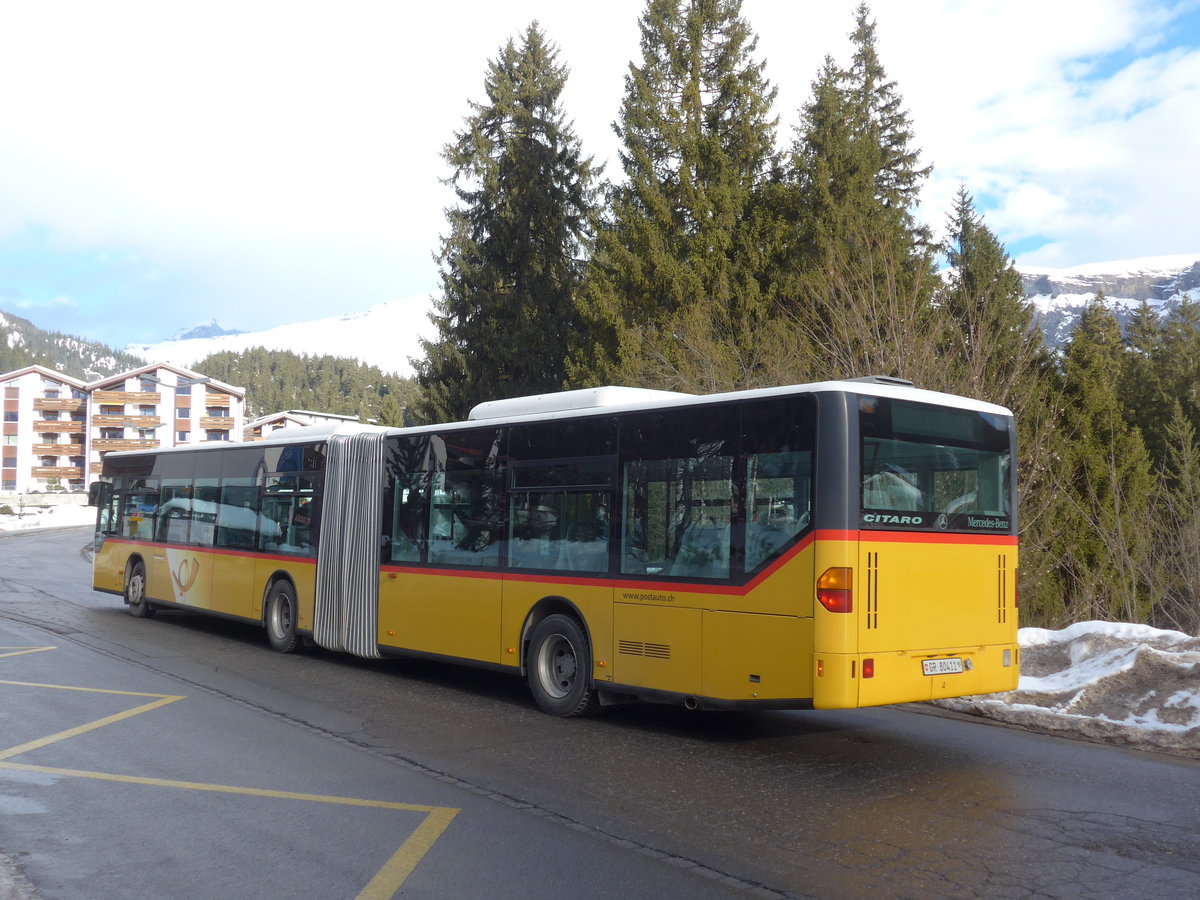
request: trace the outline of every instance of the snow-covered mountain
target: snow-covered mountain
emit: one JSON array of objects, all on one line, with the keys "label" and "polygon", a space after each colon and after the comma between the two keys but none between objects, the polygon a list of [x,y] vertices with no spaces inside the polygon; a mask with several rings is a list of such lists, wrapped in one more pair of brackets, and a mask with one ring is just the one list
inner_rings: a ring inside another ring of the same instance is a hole
[{"label": "snow-covered mountain", "polygon": [[[306,355],[329,355],[352,358],[394,374],[411,377],[414,369],[408,360],[421,355],[419,337],[433,337],[433,327],[428,316],[432,307],[429,294],[385,302],[361,312],[329,318],[283,325],[257,332],[226,332],[215,321],[180,332],[179,338],[152,344],[133,344],[125,351],[149,362],[166,362],[189,367],[210,354],[225,351],[238,352],[257,347]],[[1065,343],[1083,311],[1097,291],[1103,291],[1123,327],[1144,298],[1163,315],[1169,315],[1185,296],[1200,304],[1200,252],[1189,254],[1091,264],[1063,269],[1020,267],[1026,298],[1036,312],[1048,345],[1058,350]]]},{"label": "snow-covered mountain", "polygon": [[1144,299],[1163,316],[1171,314],[1185,296],[1194,302],[1200,302],[1200,251],[1198,253],[1091,264],[1056,270],[1031,267],[1018,267],[1023,279],[1026,297],[1036,312],[1048,346],[1061,350],[1087,305],[1098,291],[1102,291],[1123,329]]},{"label": "snow-covered mountain", "polygon": [[214,318],[179,331],[170,339],[174,341],[201,338],[208,338],[243,333],[237,330],[224,328]]},{"label": "snow-covered mountain", "polygon": [[151,344],[135,344],[127,346],[126,351],[149,362],[164,362],[189,368],[210,354],[227,351],[240,352],[256,347],[287,351],[309,356],[324,355],[352,358],[392,374],[411,376],[414,370],[408,359],[421,355],[418,338],[432,336],[433,328],[428,316],[432,303],[428,294],[385,302],[361,312],[323,319],[282,325],[264,331],[226,333],[205,337],[193,336]]}]

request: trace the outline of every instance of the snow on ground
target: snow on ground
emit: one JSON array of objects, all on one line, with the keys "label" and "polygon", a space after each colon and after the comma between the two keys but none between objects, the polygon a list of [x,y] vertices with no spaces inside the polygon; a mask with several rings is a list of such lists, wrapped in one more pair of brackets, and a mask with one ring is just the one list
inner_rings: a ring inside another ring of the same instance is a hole
[{"label": "snow on ground", "polygon": [[1200,758],[1200,638],[1141,625],[1091,621],[1054,631],[1035,628],[1020,629],[1021,675],[1017,691],[936,702],[940,707],[986,717],[1041,732],[1070,735]]},{"label": "snow on ground", "polygon": [[[1054,631],[1028,627],[1019,631],[1022,673],[1016,692],[936,701],[938,707],[991,719],[1039,732],[1084,738],[1200,758],[1200,638],[1141,625],[1091,621]],[[27,511],[22,515],[0,515],[0,532],[37,528],[92,525],[96,510],[87,506],[65,505]]]},{"label": "snow on ground", "polygon": [[7,505],[16,511],[13,515],[0,514],[0,532],[6,532],[49,527],[69,527],[94,524],[96,520],[96,508],[83,505],[67,504],[44,507],[27,507],[21,509],[11,503]]}]

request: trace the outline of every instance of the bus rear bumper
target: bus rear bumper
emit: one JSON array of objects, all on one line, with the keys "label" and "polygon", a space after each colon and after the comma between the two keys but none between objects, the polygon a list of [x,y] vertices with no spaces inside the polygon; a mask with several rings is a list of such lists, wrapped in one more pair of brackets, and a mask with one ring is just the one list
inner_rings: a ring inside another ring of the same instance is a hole
[{"label": "bus rear bumper", "polygon": [[917,651],[900,651],[853,654],[814,653],[814,707],[820,709],[847,708],[919,701],[1009,691],[1017,687],[1019,676],[1019,647],[1015,644]]}]

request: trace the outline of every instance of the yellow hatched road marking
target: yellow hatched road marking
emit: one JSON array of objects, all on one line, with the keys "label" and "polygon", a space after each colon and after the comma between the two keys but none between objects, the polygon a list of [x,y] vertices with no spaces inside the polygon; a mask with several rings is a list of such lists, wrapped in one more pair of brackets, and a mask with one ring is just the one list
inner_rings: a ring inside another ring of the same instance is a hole
[{"label": "yellow hatched road marking", "polygon": [[[154,698],[151,702],[57,733],[0,752],[0,769],[30,772],[111,782],[255,797],[424,813],[422,822],[357,896],[356,900],[384,900],[393,896],[457,815],[459,809],[288,791],[280,791],[70,769],[10,762],[11,757],[60,742],[187,698],[182,695],[172,695],[4,680],[0,680],[0,685],[105,694],[117,696]],[[0,657],[56,649],[52,647],[0,649],[20,651],[6,654],[0,651]]]},{"label": "yellow hatched road marking", "polygon": [[36,647],[0,647],[0,658],[11,657],[57,649],[55,646],[40,646]]},{"label": "yellow hatched road marking", "polygon": [[0,760],[8,759],[14,756],[92,731],[185,698],[181,695],[169,695],[87,688],[73,686],[45,684],[0,680],[0,685],[4,685],[128,696],[157,698],[152,702],[61,732],[44,737],[0,752]]}]

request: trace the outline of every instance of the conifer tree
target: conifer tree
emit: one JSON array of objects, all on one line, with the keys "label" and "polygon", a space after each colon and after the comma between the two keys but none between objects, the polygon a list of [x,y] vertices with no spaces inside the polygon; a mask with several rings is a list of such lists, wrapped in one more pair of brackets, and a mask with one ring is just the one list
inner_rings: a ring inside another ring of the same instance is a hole
[{"label": "conifer tree", "polygon": [[1154,385],[1157,395],[1153,404],[1157,417],[1144,425],[1155,432],[1153,447],[1156,459],[1164,459],[1166,454],[1164,432],[1166,423],[1170,421],[1173,407],[1177,402],[1193,428],[1200,428],[1200,304],[1192,300],[1185,293],[1176,309],[1163,321],[1157,351],[1153,356],[1154,368]]},{"label": "conifer tree", "polygon": [[1163,328],[1157,312],[1143,299],[1126,328],[1126,351],[1120,380],[1120,398],[1126,412],[1127,421],[1141,429],[1152,458],[1161,461],[1161,442],[1157,433],[1170,408],[1163,403],[1163,392],[1158,370],[1162,350]]},{"label": "conifer tree", "polygon": [[1022,581],[1023,613],[1037,616],[1061,604],[1060,585],[1052,574],[1057,561],[1053,539],[1054,525],[1063,519],[1060,475],[1055,462],[1062,457],[1055,415],[1060,403],[1059,378],[1025,299],[1021,279],[1005,249],[977,212],[971,194],[962,186],[948,220],[944,250],[950,268],[937,295],[937,307],[947,318],[940,358],[951,376],[951,391],[999,403],[1013,409],[1018,429],[1018,467],[1022,536]]},{"label": "conifer tree", "polygon": [[447,210],[449,234],[443,238],[440,253],[442,296],[435,301],[437,338],[421,343],[427,358],[418,362],[418,379],[426,391],[423,414],[431,420],[461,419],[479,401],[556,390],[564,385],[566,340],[577,330],[576,293],[581,279],[581,264],[593,225],[595,173],[559,103],[568,71],[558,60],[558,51],[535,22],[527,28],[519,45],[510,40],[488,66],[485,82],[486,102],[471,104],[472,114],[444,152],[459,205]]},{"label": "conifer tree", "polygon": [[1084,312],[1064,352],[1064,427],[1070,440],[1070,455],[1065,460],[1070,480],[1064,487],[1071,502],[1070,521],[1061,531],[1061,558],[1070,619],[1095,618],[1134,622],[1145,622],[1150,608],[1143,574],[1149,551],[1147,523],[1153,486],[1150,461],[1139,429],[1126,424],[1118,393],[1124,351],[1118,323],[1099,293]]},{"label": "conifer tree", "polygon": [[777,261],[776,278],[781,304],[793,323],[819,350],[818,357],[831,362],[837,375],[890,374],[911,378],[928,387],[944,387],[947,374],[928,347],[937,346],[945,321],[930,303],[937,285],[928,231],[915,223],[914,210],[920,185],[931,170],[918,167],[911,126],[895,83],[888,80],[877,52],[874,23],[865,4],[856,9],[852,65],[843,70],[828,56],[813,86],[812,100],[802,109],[802,122],[791,150],[787,174],[789,217],[794,226]]},{"label": "conifer tree", "polygon": [[610,188],[611,222],[602,230],[588,280],[589,328],[577,346],[576,377],[581,381],[617,380],[686,388],[688,379],[713,370],[721,361],[686,348],[723,348],[725,385],[745,384],[754,366],[752,331],[767,313],[764,286],[766,211],[756,194],[772,163],[776,120],[770,110],[776,92],[764,76],[764,63],[754,60],[757,39],[740,13],[741,0],[649,0],[640,21],[642,61],[630,66],[616,132],[623,142],[620,157],[626,181]]},{"label": "conifer tree", "polygon": [[967,395],[981,397],[1009,406],[1021,401],[1022,383],[1045,374],[1052,365],[1041,335],[1034,326],[1032,312],[1025,302],[1022,280],[1006,250],[975,210],[973,198],[965,187],[961,185],[947,223],[947,236],[944,248],[949,271],[938,294],[938,304],[951,318],[945,350],[949,360],[961,367],[957,389]]},{"label": "conifer tree", "polygon": [[916,224],[913,214],[921,186],[932,167],[918,167],[919,151],[910,146],[914,135],[896,83],[888,79],[876,47],[875,25],[865,2],[856,9],[856,26],[850,37],[854,48],[851,67],[841,70],[828,55],[813,87],[813,97],[802,111],[802,124],[792,149],[791,176],[798,195],[802,230],[797,236],[803,264],[819,263],[831,249],[850,244],[864,235],[888,233],[916,259],[929,242],[928,230]]},{"label": "conifer tree", "polygon": [[1150,522],[1155,539],[1152,565],[1148,567],[1152,606],[1151,624],[1195,634],[1200,627],[1200,447],[1196,439],[1196,431],[1180,403],[1176,402],[1163,436],[1165,458],[1155,497],[1156,516]]}]

